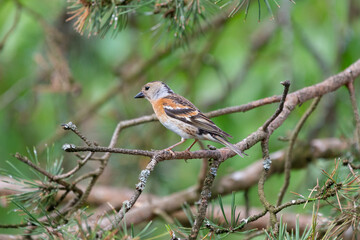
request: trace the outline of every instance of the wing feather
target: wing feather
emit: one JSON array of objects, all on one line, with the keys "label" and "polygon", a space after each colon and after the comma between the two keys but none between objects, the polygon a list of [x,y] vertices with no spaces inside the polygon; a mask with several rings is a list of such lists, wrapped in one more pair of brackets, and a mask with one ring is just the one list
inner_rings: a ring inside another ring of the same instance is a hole
[{"label": "wing feather", "polygon": [[225,137],[232,137],[231,135],[222,130],[218,127],[216,126],[214,122],[204,115],[204,114],[200,112],[195,116],[191,117],[192,123],[195,126],[201,129],[210,133],[219,135]]},{"label": "wing feather", "polygon": [[173,104],[164,106],[165,113],[170,117],[174,118],[183,122],[199,128],[199,133],[209,133],[218,135],[224,137],[233,137],[225,132],[215,125],[215,123],[205,116],[201,111],[197,109],[195,105],[188,100],[176,94],[172,94],[164,98],[171,99]]}]

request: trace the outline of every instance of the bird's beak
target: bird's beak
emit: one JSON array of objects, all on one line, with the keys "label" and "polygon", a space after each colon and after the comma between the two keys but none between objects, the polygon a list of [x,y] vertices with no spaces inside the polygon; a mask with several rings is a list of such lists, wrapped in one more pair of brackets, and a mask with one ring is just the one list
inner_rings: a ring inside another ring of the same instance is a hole
[{"label": "bird's beak", "polygon": [[141,92],[140,92],[133,98],[143,98],[146,96]]}]

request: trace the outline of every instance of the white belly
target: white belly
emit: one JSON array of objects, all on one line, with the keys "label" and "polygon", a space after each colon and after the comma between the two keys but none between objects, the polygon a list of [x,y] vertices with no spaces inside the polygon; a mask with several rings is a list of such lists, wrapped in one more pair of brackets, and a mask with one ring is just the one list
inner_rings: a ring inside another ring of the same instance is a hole
[{"label": "white belly", "polygon": [[193,136],[196,134],[197,130],[196,128],[190,125],[176,119],[172,119],[165,122],[160,121],[166,128],[174,132],[184,139],[192,139],[197,138],[197,136]]}]

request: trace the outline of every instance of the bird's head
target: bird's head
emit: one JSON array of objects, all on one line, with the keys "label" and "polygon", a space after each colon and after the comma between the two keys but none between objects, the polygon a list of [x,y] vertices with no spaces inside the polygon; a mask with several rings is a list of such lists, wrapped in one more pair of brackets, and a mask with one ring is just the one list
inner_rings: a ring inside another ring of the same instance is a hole
[{"label": "bird's head", "polygon": [[174,93],[166,84],[160,81],[153,81],[155,82],[150,82],[146,84],[142,87],[142,90],[134,97],[137,98],[145,98],[149,100],[149,101],[156,100],[160,98],[162,98]]}]

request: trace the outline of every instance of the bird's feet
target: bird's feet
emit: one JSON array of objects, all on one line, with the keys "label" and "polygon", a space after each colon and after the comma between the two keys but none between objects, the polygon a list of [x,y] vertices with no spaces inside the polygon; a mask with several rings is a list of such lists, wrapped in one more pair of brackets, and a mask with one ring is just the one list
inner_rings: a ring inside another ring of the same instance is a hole
[{"label": "bird's feet", "polygon": [[175,155],[175,154],[173,150],[171,149],[173,148],[167,148],[162,151],[164,151],[169,152],[172,156],[173,158]]},{"label": "bird's feet", "polygon": [[187,152],[185,153],[189,154],[191,153],[190,149],[185,149],[184,152]]}]

